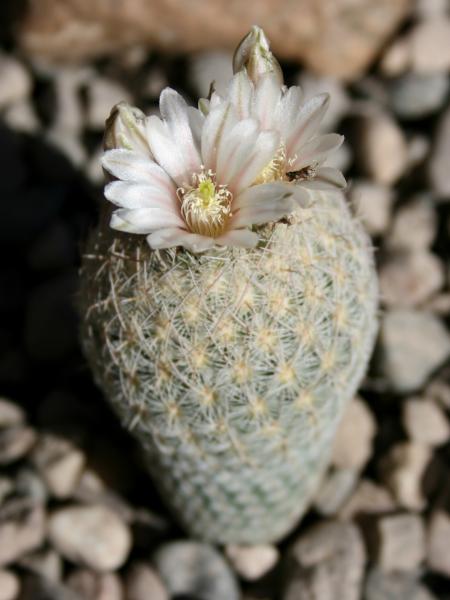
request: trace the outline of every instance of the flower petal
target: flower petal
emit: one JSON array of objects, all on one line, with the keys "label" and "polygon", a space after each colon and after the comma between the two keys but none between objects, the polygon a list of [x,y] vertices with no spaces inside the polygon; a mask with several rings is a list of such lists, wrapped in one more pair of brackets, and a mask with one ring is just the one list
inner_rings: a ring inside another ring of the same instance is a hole
[{"label": "flower petal", "polygon": [[253,85],[245,70],[242,70],[234,75],[231,81],[228,92],[228,98],[235,108],[238,116],[240,119],[244,119],[250,116],[251,105],[254,89]]},{"label": "flower petal", "polygon": [[273,184],[263,184],[258,186],[254,186],[244,191],[246,198],[237,201],[241,206],[233,216],[231,220],[231,224],[233,228],[239,228],[245,226],[258,225],[276,221],[289,214],[293,211],[294,206],[291,198],[293,191],[289,184],[277,185],[274,189]]},{"label": "flower petal", "polygon": [[172,211],[175,215],[179,215],[179,202],[175,194],[168,195],[162,192],[160,188],[147,184],[125,182],[123,181],[115,181],[106,185],[104,193],[107,199],[120,207],[129,209],[146,208],[159,208]]},{"label": "flower petal", "polygon": [[214,239],[192,233],[184,229],[171,227],[169,228],[163,228],[150,234],[147,238],[147,241],[151,248],[156,249],[161,249],[179,246],[182,246],[193,252],[202,252],[214,246]]},{"label": "flower petal", "polygon": [[104,153],[101,160],[103,168],[115,177],[121,180],[140,183],[147,183],[155,186],[170,193],[175,190],[170,178],[164,170],[158,165],[147,157],[137,153],[124,149],[114,149]]},{"label": "flower petal", "polygon": [[291,131],[287,132],[286,141],[286,147],[287,155],[290,157],[301,151],[301,146],[305,144],[314,134],[317,130],[328,108],[330,100],[329,94],[325,93],[316,96],[312,98],[302,106],[296,119],[291,124]]},{"label": "flower petal", "polygon": [[285,142],[292,133],[293,125],[295,123],[302,103],[303,95],[301,88],[297,86],[292,86],[285,92],[280,101],[275,112],[275,121],[277,125],[276,129],[280,132],[282,138]]},{"label": "flower petal", "polygon": [[216,171],[217,181],[222,184],[228,184],[239,172],[243,164],[254,150],[254,146],[259,134],[258,122],[254,119],[245,119],[237,122],[232,129],[223,135],[217,153],[217,162]]},{"label": "flower petal", "polygon": [[279,144],[279,134],[272,131],[266,131],[260,133],[254,145],[253,150],[245,161],[243,161],[238,172],[229,182],[229,187],[232,192],[237,194],[246,187],[250,186],[257,178],[261,172],[270,162],[274,156]]},{"label": "flower petal", "polygon": [[224,133],[234,126],[237,121],[234,109],[229,102],[225,102],[211,110],[205,120],[202,133],[201,144],[201,155],[203,160],[203,164],[207,169],[211,169],[216,172],[217,153],[221,138]]},{"label": "flower petal", "polygon": [[253,232],[248,229],[234,229],[227,232],[219,237],[215,239],[216,244],[223,246],[248,247],[255,247],[259,240],[257,233]]},{"label": "flower petal", "polygon": [[129,210],[124,208],[114,211],[111,217],[110,226],[114,229],[130,233],[143,234],[148,234],[154,230],[166,227],[182,227],[185,225],[183,220],[172,211],[158,208],[142,208]]},{"label": "flower petal", "polygon": [[269,129],[274,128],[274,121],[276,112],[276,108],[280,100],[281,94],[281,88],[278,77],[271,72],[261,76],[257,84],[253,100],[252,112],[259,120],[262,129]]},{"label": "flower petal", "polygon": [[322,167],[317,169],[315,177],[310,180],[306,180],[300,183],[306,188],[311,189],[328,190],[345,189],[347,184],[345,178],[339,170],[331,167]]},{"label": "flower petal", "polygon": [[316,163],[320,164],[325,160],[330,153],[338,149],[344,140],[343,136],[336,134],[326,134],[312,139],[312,140],[304,145],[296,159],[293,163],[291,169],[293,171],[299,170]]},{"label": "flower petal", "polygon": [[163,121],[154,115],[148,118],[147,127],[150,148],[157,161],[179,186],[185,185],[190,183],[192,173],[200,171],[200,158],[189,123],[188,107],[182,97],[173,90],[167,88],[161,93],[160,108]]},{"label": "flower petal", "polygon": [[245,189],[235,198],[232,204],[232,209],[233,213],[242,208],[247,207],[263,206],[270,204],[274,204],[283,199],[288,198],[293,195],[293,186],[291,183],[283,182],[273,182],[252,186]]},{"label": "flower petal", "polygon": [[204,123],[205,117],[200,110],[196,109],[193,107],[188,107],[188,116],[189,122],[193,137],[194,142],[199,153],[200,153],[201,143],[201,138],[202,128]]}]

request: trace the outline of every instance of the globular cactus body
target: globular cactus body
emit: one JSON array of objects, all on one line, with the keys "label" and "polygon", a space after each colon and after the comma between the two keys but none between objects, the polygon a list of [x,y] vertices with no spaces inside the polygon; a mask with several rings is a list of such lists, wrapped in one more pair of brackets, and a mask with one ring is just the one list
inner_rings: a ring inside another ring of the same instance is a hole
[{"label": "globular cactus body", "polygon": [[369,240],[349,212],[343,194],[314,192],[312,206],[297,212],[293,223],[279,223],[261,230],[261,244],[255,249],[213,249],[198,255],[182,250],[151,251],[145,242],[100,227],[91,238],[82,269],[83,336],[85,349],[97,379],[121,419],[141,442],[150,472],[180,523],[194,536],[220,543],[255,543],[275,541],[288,532],[306,510],[329,457],[332,439],[346,403],[352,397],[365,371],[376,331],[377,289]]}]

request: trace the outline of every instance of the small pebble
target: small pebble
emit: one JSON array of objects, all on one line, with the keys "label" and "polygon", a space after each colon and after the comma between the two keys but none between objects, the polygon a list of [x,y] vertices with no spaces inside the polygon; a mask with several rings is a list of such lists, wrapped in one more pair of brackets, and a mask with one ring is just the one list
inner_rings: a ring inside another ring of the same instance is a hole
[{"label": "small pebble", "polygon": [[53,496],[59,499],[69,498],[72,495],[80,479],[86,460],[84,453],[66,440],[52,435],[41,435],[31,454],[31,460],[38,470]]},{"label": "small pebble", "polygon": [[361,515],[367,515],[388,513],[394,511],[396,508],[395,500],[389,490],[374,482],[368,479],[362,479],[352,495],[346,503],[342,507],[339,512],[339,518],[347,520],[352,519]]},{"label": "small pebble", "polygon": [[419,567],[425,557],[425,530],[423,522],[420,516],[412,514],[399,514],[401,515],[384,516],[378,519],[376,526],[376,542],[372,548],[372,554],[379,567],[385,571],[413,571]]},{"label": "small pebble", "polygon": [[279,558],[279,553],[276,547],[272,545],[260,545],[248,546],[228,545],[225,549],[226,555],[237,573],[244,579],[248,581],[253,581],[262,577],[275,566]]},{"label": "small pebble", "polygon": [[354,398],[349,404],[346,409],[336,434],[332,454],[332,462],[336,467],[360,470],[364,467],[372,452],[372,443],[375,432],[375,421],[373,416],[366,403],[359,398]]},{"label": "small pebble", "polygon": [[0,567],[14,562],[27,553],[39,547],[44,542],[46,523],[46,518],[44,510],[41,506],[36,506],[35,508],[19,513],[16,517],[0,522]]},{"label": "small pebble", "polygon": [[403,132],[394,120],[385,114],[375,112],[372,114],[368,114],[360,119],[355,146],[355,155],[362,170],[368,177],[373,179],[378,183],[386,185],[392,185],[403,175],[407,166],[408,158],[407,144]]},{"label": "small pebble", "polygon": [[2,82],[0,88],[0,108],[19,102],[28,97],[31,91],[32,82],[28,71],[18,60],[11,55],[0,53],[0,81]]},{"label": "small pebble", "polygon": [[442,288],[444,283],[444,271],[442,263],[436,255],[426,250],[410,252],[399,252],[391,253],[380,267],[379,276],[381,299],[386,306],[393,307],[403,307],[408,308],[417,306],[423,303]]},{"label": "small pebble", "polygon": [[22,459],[30,450],[36,441],[36,433],[31,427],[25,426],[15,426],[0,431],[0,465],[6,465]]},{"label": "small pebble", "polygon": [[15,479],[15,485],[17,493],[30,499],[37,503],[44,504],[48,499],[49,493],[46,484],[35,470],[26,465],[17,471]]},{"label": "small pebble", "polygon": [[16,574],[11,571],[0,569],[0,600],[16,600],[19,594],[20,588],[20,581]]},{"label": "small pebble", "polygon": [[0,398],[0,428],[8,427],[22,424],[25,420],[25,414],[23,410],[16,404],[5,398]]},{"label": "small pebble", "polygon": [[31,134],[35,134],[39,131],[41,124],[34,108],[28,98],[13,103],[7,107],[3,114],[3,118],[6,124],[11,128],[20,132]]},{"label": "small pebble", "polygon": [[450,70],[450,18],[439,16],[440,17],[425,20],[416,24],[409,34],[410,55],[410,59],[412,70],[418,73],[423,73],[444,72]]},{"label": "small pebble", "polygon": [[390,249],[403,250],[424,250],[430,247],[435,238],[437,230],[437,217],[433,203],[430,197],[424,194],[414,198],[395,213],[389,233],[386,240],[386,244]]},{"label": "small pebble", "polygon": [[325,516],[331,516],[337,513],[348,499],[352,493],[358,480],[358,472],[354,469],[343,469],[335,468],[325,476],[315,497],[313,505],[316,511]]},{"label": "small pebble", "polygon": [[450,554],[449,550],[450,530],[450,514],[441,510],[437,510],[432,513],[429,524],[427,543],[427,561],[429,568],[433,571],[446,577],[450,577]]},{"label": "small pebble", "polygon": [[379,235],[385,232],[389,226],[393,199],[393,194],[391,189],[384,185],[367,180],[356,180],[352,184],[349,190],[350,198],[356,214],[361,219],[364,226],[370,235],[374,236]]},{"label": "small pebble", "polygon": [[127,558],[131,544],[131,537],[129,529],[117,515],[109,509],[103,506],[76,506],[72,505],[58,510],[51,515],[49,521],[49,538],[59,552],[71,562],[103,572],[117,569],[121,567]]},{"label": "small pebble", "polygon": [[427,74],[408,73],[390,82],[388,87],[391,105],[394,111],[400,118],[407,119],[418,119],[423,118],[438,111],[444,103],[450,87],[450,81],[447,74],[439,72]]},{"label": "small pebble", "polygon": [[322,521],[304,532],[291,548],[290,554],[292,565],[283,600],[305,600],[309,598],[331,599],[336,598],[350,600],[360,600],[366,557],[365,547],[362,536],[359,530],[354,524],[335,521]]},{"label": "small pebble", "polygon": [[382,374],[386,379],[392,389],[403,393],[412,392],[424,385],[429,376],[450,356],[450,335],[441,321],[431,313],[408,309],[392,309],[385,313],[381,326],[381,355],[379,365]]},{"label": "small pebble", "polygon": [[414,399],[409,399],[403,405],[403,424],[410,438],[416,442],[431,446],[438,446],[446,443],[450,438],[450,424],[443,410],[436,404],[430,400]]},{"label": "small pebble", "polygon": [[364,600],[437,600],[427,589],[426,587],[418,583],[416,574],[404,572],[385,572],[376,568],[371,568],[369,572],[366,580]]},{"label": "small pebble", "polygon": [[162,545],[153,557],[154,564],[165,584],[170,595],[193,597],[199,600],[237,600],[240,596],[238,585],[230,568],[219,552],[212,545],[191,541],[175,541]]},{"label": "small pebble", "polygon": [[[107,573],[103,574],[90,571],[86,569],[79,569],[70,573],[65,583],[72,590],[85,600],[124,600],[124,596],[122,584],[118,575],[114,573]],[[149,594],[148,599],[152,598]]]},{"label": "small pebble", "polygon": [[397,444],[391,448],[387,455],[382,458],[380,462],[380,471],[381,479],[390,490],[399,504],[403,507],[410,510],[417,511],[423,510],[426,505],[426,500],[423,494],[423,483],[425,471],[429,465],[432,454],[430,447],[412,442],[403,442]]},{"label": "small pebble", "polygon": [[169,600],[168,593],[164,585],[159,576],[150,565],[142,562],[140,563],[134,563],[130,568],[127,574],[125,582],[125,594],[126,600]]},{"label": "small pebble", "polygon": [[395,38],[392,44],[388,46],[384,53],[380,62],[380,69],[383,75],[390,77],[398,76],[405,72],[410,66],[410,47],[409,38],[404,36],[396,39]]}]

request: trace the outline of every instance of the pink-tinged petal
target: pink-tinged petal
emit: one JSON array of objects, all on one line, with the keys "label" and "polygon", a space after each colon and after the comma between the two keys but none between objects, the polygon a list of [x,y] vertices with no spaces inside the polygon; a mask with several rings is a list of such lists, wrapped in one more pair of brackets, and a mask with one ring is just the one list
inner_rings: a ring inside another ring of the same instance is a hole
[{"label": "pink-tinged petal", "polygon": [[151,115],[147,122],[147,127],[149,143],[151,150],[157,161],[179,187],[190,183],[191,171],[189,166],[183,156],[181,155],[179,147],[174,143],[167,129],[166,124],[161,121],[156,115]]},{"label": "pink-tinged petal", "polygon": [[275,112],[275,121],[277,125],[276,129],[280,132],[282,140],[286,141],[292,132],[293,125],[296,121],[303,99],[303,94],[301,88],[297,86],[292,86],[285,92],[280,101]]},{"label": "pink-tinged petal", "polygon": [[216,172],[217,153],[221,138],[224,133],[234,126],[237,120],[234,109],[229,102],[224,102],[210,112],[206,118],[203,126],[201,142],[201,155],[203,160],[203,164],[207,169],[211,169]]},{"label": "pink-tinged petal", "polygon": [[328,108],[330,100],[329,94],[325,93],[316,96],[312,98],[301,107],[299,107],[299,112],[297,118],[291,125],[291,129],[286,138],[286,147],[287,155],[290,157],[301,151],[301,147],[315,134]]},{"label": "pink-tinged petal", "polygon": [[172,211],[175,215],[179,215],[179,202],[175,194],[168,195],[159,188],[148,184],[134,183],[119,181],[114,181],[105,187],[104,194],[107,199],[120,207],[129,209],[146,208],[159,208]]},{"label": "pink-tinged petal", "polygon": [[124,209],[119,209],[114,212],[111,217],[110,226],[114,229],[130,233],[143,234],[147,234],[155,230],[166,227],[182,227],[185,225],[183,220],[172,211],[156,208],[141,208],[132,210]]},{"label": "pink-tinged petal", "polygon": [[190,126],[195,144],[198,151],[200,154],[202,128],[204,123],[205,117],[200,110],[196,109],[193,107],[188,107],[188,117]]},{"label": "pink-tinged petal", "polygon": [[182,246],[193,252],[202,252],[214,246],[214,239],[192,233],[184,229],[178,228],[164,228],[150,234],[146,239],[151,248],[156,249],[162,249],[179,246]]},{"label": "pink-tinged petal", "polygon": [[231,81],[228,92],[228,98],[235,108],[239,119],[244,119],[249,117],[250,115],[252,99],[254,91],[254,87],[245,70],[242,70],[234,75]]},{"label": "pink-tinged petal", "polygon": [[272,182],[274,183],[269,183],[252,186],[245,189],[233,200],[232,207],[233,213],[242,208],[249,207],[262,207],[276,203],[281,200],[289,198],[293,193],[293,187],[291,183],[285,182]]},{"label": "pink-tinged petal", "polygon": [[322,167],[317,170],[313,179],[303,181],[302,185],[308,189],[329,190],[334,191],[338,189],[345,189],[347,184],[345,178],[339,170],[331,167]]},{"label": "pink-tinged petal", "polygon": [[[247,226],[265,224],[271,222],[275,222],[291,213],[294,209],[294,205],[291,198],[291,193],[288,196],[280,198],[275,201],[264,201],[262,196],[259,203],[255,202],[240,209],[234,214],[231,220],[231,224],[232,228],[239,228]],[[260,186],[253,186],[256,188]]]},{"label": "pink-tinged petal", "polygon": [[254,119],[244,119],[236,123],[232,129],[223,134],[217,153],[217,160],[216,173],[218,184],[228,184],[239,172],[243,164],[254,150],[254,146],[259,134],[258,122]]},{"label": "pink-tinged petal", "polygon": [[103,168],[116,178],[125,181],[141,183],[147,183],[158,187],[162,190],[172,193],[174,189],[173,183],[165,171],[158,165],[147,157],[145,157],[138,153],[123,149],[115,149],[106,152],[103,156],[101,160]]},{"label": "pink-tinged petal", "polygon": [[166,124],[167,128],[170,133],[171,138],[178,148],[180,153],[184,160],[187,168],[190,172],[197,172],[201,163],[198,150],[194,141],[194,137],[191,130],[189,116],[189,107],[181,95],[171,88],[165,88],[162,92],[160,98],[160,109],[161,115]]},{"label": "pink-tinged petal", "polygon": [[270,162],[273,158],[279,145],[279,134],[271,131],[266,131],[260,133],[254,145],[252,152],[248,157],[241,165],[239,170],[229,183],[229,189],[235,194],[237,194],[246,187],[250,186],[257,178],[261,172]]},{"label": "pink-tinged petal", "polygon": [[259,236],[254,232],[247,229],[234,229],[227,232],[219,237],[215,239],[216,244],[223,246],[230,246],[251,248],[256,246],[259,240]]},{"label": "pink-tinged petal", "polygon": [[291,169],[293,171],[301,170],[302,169],[313,164],[321,164],[327,157],[330,153],[338,149],[344,140],[343,136],[336,134],[324,134],[313,139],[304,145],[296,159],[293,163]]},{"label": "pink-tinged petal", "polygon": [[281,94],[281,89],[278,77],[272,73],[268,73],[268,74],[261,76],[256,87],[253,103],[252,112],[258,119],[262,129],[270,129],[274,128],[274,123],[276,108],[280,100]]}]

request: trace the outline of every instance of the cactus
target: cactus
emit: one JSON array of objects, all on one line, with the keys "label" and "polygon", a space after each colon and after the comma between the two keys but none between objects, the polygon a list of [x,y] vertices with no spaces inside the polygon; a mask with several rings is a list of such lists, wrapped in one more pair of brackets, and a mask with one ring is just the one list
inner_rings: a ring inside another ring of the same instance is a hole
[{"label": "cactus", "polygon": [[369,243],[358,222],[351,217],[342,194],[315,192],[312,206],[299,212],[294,222],[264,227],[261,244],[255,249],[225,248],[197,255],[172,249],[157,252],[129,237],[100,226],[91,238],[82,269],[83,335],[85,349],[97,380],[123,422],[141,442],[149,470],[179,521],[192,535],[220,543],[257,543],[277,540],[289,531],[304,513],[329,458],[331,442],[346,403],[354,394],[365,370],[376,332],[376,283]]},{"label": "cactus", "polygon": [[[81,304],[84,348],[96,378],[120,418],[140,442],[150,472],[180,523],[193,535],[217,543],[261,543],[277,540],[287,533],[305,512],[329,459],[333,437],[347,401],[353,396],[366,368],[376,332],[377,290],[370,244],[359,223],[351,215],[342,192],[346,180],[337,170],[324,166],[328,153],[339,146],[343,137],[333,134],[314,136],[330,100],[324,93],[302,104],[301,89],[284,87],[281,70],[262,31],[256,26],[239,45],[234,58],[235,75],[225,99],[212,92],[210,99],[199,102],[200,110],[190,108],[174,90],[163,90],[160,103],[162,120],[121,103],[113,110],[107,124],[103,167],[115,179],[105,187],[105,197],[120,207],[92,233],[81,268]],[[131,234],[148,234],[146,241]]]}]

